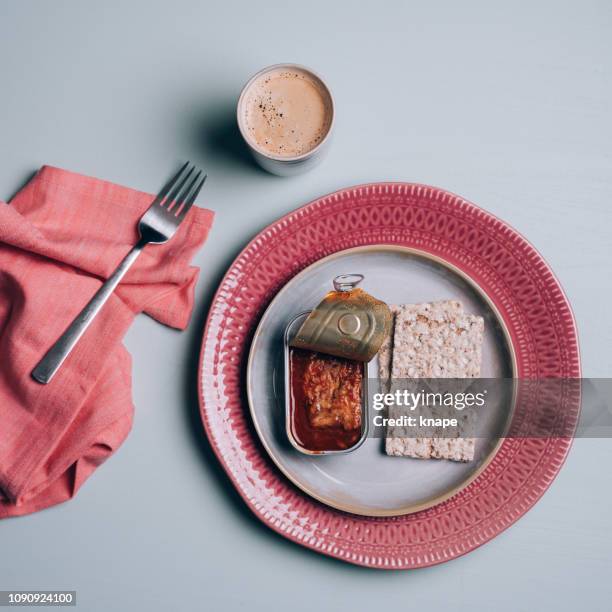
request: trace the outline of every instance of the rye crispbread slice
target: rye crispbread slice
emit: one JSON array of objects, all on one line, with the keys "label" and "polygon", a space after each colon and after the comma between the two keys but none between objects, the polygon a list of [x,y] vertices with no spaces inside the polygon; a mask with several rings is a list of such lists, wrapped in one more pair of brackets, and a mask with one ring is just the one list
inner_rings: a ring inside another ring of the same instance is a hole
[{"label": "rye crispbread slice", "polygon": [[[440,302],[395,306],[391,307],[393,318],[391,335],[383,345],[379,354],[379,375],[384,391],[393,390],[393,380],[402,381],[412,378],[472,378],[480,375],[484,322],[482,318],[464,312],[459,301],[449,300]],[[458,461],[470,461],[474,458],[475,440],[464,435],[473,429],[475,417],[473,411],[457,411],[453,410],[453,417],[458,418],[460,425],[453,439],[441,430],[442,437],[403,437],[401,428],[390,428],[385,443],[385,450],[388,455],[418,458],[434,458]],[[392,417],[402,413],[398,408],[390,407],[388,415]]]},{"label": "rye crispbread slice", "polygon": [[395,319],[391,373],[393,379],[418,378],[470,378],[479,376],[480,372],[484,322],[482,317],[464,313],[461,304],[456,301],[438,302],[399,306]]}]

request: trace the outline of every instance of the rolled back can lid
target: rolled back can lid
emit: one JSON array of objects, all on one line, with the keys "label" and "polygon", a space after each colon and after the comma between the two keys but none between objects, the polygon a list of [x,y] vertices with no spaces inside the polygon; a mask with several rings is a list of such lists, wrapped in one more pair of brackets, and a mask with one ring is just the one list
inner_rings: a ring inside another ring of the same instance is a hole
[{"label": "rolled back can lid", "polygon": [[360,274],[345,274],[336,277],[333,281],[334,290],[329,292],[303,323],[291,342],[291,346],[354,360],[368,362],[375,356],[383,342],[390,332],[391,312],[385,303],[375,298],[357,286],[365,277]]}]

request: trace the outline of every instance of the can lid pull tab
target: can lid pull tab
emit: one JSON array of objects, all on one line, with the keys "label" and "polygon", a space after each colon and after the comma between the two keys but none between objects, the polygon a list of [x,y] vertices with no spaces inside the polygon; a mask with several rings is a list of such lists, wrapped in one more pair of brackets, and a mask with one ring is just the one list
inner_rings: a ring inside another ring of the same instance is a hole
[{"label": "can lid pull tab", "polygon": [[337,276],[333,280],[333,285],[335,290],[345,292],[351,290],[361,283],[364,279],[364,275],[358,274],[345,274]]}]

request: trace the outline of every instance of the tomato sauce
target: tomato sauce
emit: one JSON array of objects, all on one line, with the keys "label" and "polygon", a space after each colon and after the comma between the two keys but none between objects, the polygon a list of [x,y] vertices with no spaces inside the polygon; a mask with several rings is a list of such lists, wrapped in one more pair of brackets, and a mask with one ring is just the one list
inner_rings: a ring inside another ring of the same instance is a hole
[{"label": "tomato sauce", "polygon": [[[305,449],[314,452],[346,450],[356,445],[362,436],[364,416],[362,412],[363,379],[364,367],[362,363],[348,360],[300,349],[291,348],[289,355],[290,406],[289,411],[291,432],[296,442]],[[342,376],[340,389],[336,388],[332,403],[325,401],[325,409],[320,412],[319,407],[313,404],[313,393],[319,391],[326,400],[330,400],[329,389],[324,388],[326,384],[338,385],[335,376]]]}]

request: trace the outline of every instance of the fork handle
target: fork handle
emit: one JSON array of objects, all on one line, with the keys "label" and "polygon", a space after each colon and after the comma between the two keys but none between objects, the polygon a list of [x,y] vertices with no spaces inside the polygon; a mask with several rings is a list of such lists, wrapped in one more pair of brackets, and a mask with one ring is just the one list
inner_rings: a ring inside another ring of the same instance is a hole
[{"label": "fork handle", "polygon": [[142,238],[124,258],[112,274],[104,283],[56,342],[48,351],[32,372],[32,377],[40,383],[45,384],[49,383],[62,364],[108,299],[131,266],[140,254],[146,243]]}]

